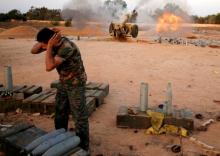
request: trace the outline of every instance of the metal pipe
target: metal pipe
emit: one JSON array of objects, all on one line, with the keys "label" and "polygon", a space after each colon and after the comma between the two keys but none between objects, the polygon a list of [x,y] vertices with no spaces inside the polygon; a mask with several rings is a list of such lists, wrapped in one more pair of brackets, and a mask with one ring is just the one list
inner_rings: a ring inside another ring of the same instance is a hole
[{"label": "metal pipe", "polygon": [[13,83],[12,70],[11,66],[5,66],[5,86],[6,90],[12,91],[13,89]]},{"label": "metal pipe", "polygon": [[168,83],[167,88],[166,94],[167,100],[167,107],[166,114],[168,115],[172,115],[172,88],[171,83]]},{"label": "metal pipe", "polygon": [[145,112],[147,110],[148,106],[148,84],[147,83],[143,83],[142,81],[140,89],[140,111]]}]

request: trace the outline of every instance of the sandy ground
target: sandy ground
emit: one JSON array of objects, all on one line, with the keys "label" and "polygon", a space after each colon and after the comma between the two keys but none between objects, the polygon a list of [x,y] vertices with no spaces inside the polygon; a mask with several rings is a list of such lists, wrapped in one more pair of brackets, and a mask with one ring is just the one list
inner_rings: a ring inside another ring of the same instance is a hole
[{"label": "sandy ground", "polygon": [[[220,100],[220,49],[202,48],[191,46],[186,46],[162,44],[157,44],[130,42],[102,41],[75,41],[81,51],[89,81],[106,82],[110,84],[110,92],[105,100],[105,104],[98,108],[90,118],[90,134],[92,155],[97,155],[114,156],[118,155],[122,156],[152,156],[154,155],[167,156],[177,155],[164,148],[168,144],[179,143],[178,137],[162,135],[163,136],[149,136],[144,134],[145,130],[138,130],[136,134],[133,129],[124,129],[116,128],[116,116],[118,109],[121,105],[136,106],[139,104],[139,87],[141,82],[148,82],[150,86],[150,106],[155,106],[161,103],[165,100],[165,91],[167,83],[171,82],[173,86],[173,102],[176,107],[181,108],[189,108],[196,112],[213,112],[220,111],[220,105],[212,101],[215,100]],[[16,85],[21,84],[35,84],[49,87],[50,83],[58,78],[56,71],[46,72],[44,62],[44,53],[37,55],[30,54],[30,49],[34,43],[34,39],[16,39],[12,40],[6,39],[0,39],[0,81],[4,81],[3,73],[4,69],[3,66],[9,64],[13,66],[14,82]],[[193,136],[215,147],[220,150],[220,135],[219,131],[220,127],[220,123],[216,122],[210,126],[207,132],[194,133]],[[30,121],[34,123],[38,126],[48,131],[54,129],[53,120],[46,116],[33,117],[29,114],[16,115],[10,114],[10,120],[17,120],[21,119]],[[193,152],[202,153],[202,150],[191,144],[188,139],[184,139],[184,154],[190,156],[199,155]]]}]

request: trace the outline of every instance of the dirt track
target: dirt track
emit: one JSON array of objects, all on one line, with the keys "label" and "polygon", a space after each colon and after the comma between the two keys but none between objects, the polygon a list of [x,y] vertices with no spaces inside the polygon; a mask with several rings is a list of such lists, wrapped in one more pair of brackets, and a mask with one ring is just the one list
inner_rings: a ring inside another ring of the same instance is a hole
[{"label": "dirt track", "polygon": [[[172,82],[173,86],[174,100],[174,104],[179,108],[189,108],[194,111],[205,112],[213,112],[220,111],[220,105],[213,102],[213,100],[220,100],[220,49],[200,48],[192,46],[180,46],[161,44],[152,44],[131,42],[129,43],[124,42],[100,41],[79,41],[75,43],[80,47],[89,81],[106,82],[110,83],[110,93],[106,99],[105,104],[100,107],[90,118],[90,130],[92,155],[101,154],[109,156],[114,155],[143,155],[154,156],[152,155],[170,156],[175,155],[163,148],[166,144],[179,143],[178,138],[170,136],[148,136],[144,134],[144,130],[137,131],[139,132],[134,134],[134,130],[120,129],[116,128],[116,114],[120,105],[136,106],[139,102],[139,86],[141,82],[148,82],[150,86],[150,105],[154,106],[161,103],[165,100],[165,95],[164,91],[168,82]],[[9,64],[13,66],[14,84],[37,84],[45,87],[49,87],[50,82],[58,78],[55,71],[47,73],[44,66],[44,53],[37,55],[31,55],[29,51],[34,43],[33,39],[14,39],[16,40],[0,39],[0,71],[3,71],[3,66]],[[209,127],[208,131],[193,135],[220,150],[220,145],[219,141],[220,135],[219,131],[220,127],[220,123],[215,123]],[[38,117],[27,116],[26,120],[33,121],[36,125],[49,131],[53,129],[53,120],[44,116]],[[187,139],[184,139],[184,147],[185,151],[199,151],[191,145]],[[15,115],[11,117],[22,119],[25,118],[25,114],[21,115]],[[3,81],[3,72],[0,72],[0,81]]]}]

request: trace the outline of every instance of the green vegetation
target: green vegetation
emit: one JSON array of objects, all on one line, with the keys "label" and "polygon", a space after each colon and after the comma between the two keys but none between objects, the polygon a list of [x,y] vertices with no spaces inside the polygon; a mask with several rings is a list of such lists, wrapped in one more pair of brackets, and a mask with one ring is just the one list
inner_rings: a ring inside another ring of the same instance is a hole
[{"label": "green vegetation", "polygon": [[[0,13],[0,22],[3,22],[13,20],[11,19],[23,21],[30,20],[47,20],[54,21],[50,23],[56,26],[60,25],[60,23],[55,21],[60,21],[63,20],[60,9],[49,9],[45,7],[37,8],[32,6],[27,13],[22,13],[18,10],[14,9],[10,11],[7,13]],[[192,19],[195,23],[206,24],[220,24],[220,13],[213,15],[209,15],[205,17],[193,16],[188,15],[188,14],[177,5],[172,3],[168,3],[163,9],[156,9],[154,13],[155,14],[150,15],[154,18],[157,18],[163,14],[164,12],[168,12],[173,13],[184,18],[185,19]],[[118,16],[118,12],[127,8],[127,3],[123,0],[106,0],[104,4],[105,7],[109,10],[113,17],[120,18],[116,16]],[[65,26],[67,27],[71,26],[71,19],[69,19],[65,21]]]},{"label": "green vegetation", "polygon": [[12,19],[19,20],[27,21],[26,20],[26,14],[22,14],[19,10],[14,9],[5,14],[4,13],[0,13],[0,21],[8,21]]},{"label": "green vegetation", "polygon": [[60,15],[61,10],[57,9],[48,9],[45,7],[37,8],[31,7],[31,8],[27,13],[27,19],[32,20],[45,20],[58,21],[62,20],[61,13]]},{"label": "green vegetation", "polygon": [[205,17],[192,16],[192,17],[195,22],[195,23],[206,24],[220,24],[220,13],[213,15],[209,15]]},{"label": "green vegetation", "polygon": [[32,7],[31,8],[27,13],[23,13],[23,14],[18,10],[14,9],[10,11],[7,13],[0,13],[0,21],[9,21],[13,19],[16,20],[20,20],[24,21],[29,20],[45,20],[58,21],[63,20],[60,13],[62,11],[58,9],[48,9],[45,7],[38,8]]}]

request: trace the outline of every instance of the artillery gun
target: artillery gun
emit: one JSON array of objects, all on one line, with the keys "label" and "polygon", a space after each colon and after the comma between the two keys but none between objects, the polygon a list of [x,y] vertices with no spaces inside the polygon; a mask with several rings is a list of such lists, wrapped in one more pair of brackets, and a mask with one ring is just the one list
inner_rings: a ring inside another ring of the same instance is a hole
[{"label": "artillery gun", "polygon": [[126,17],[126,18],[123,23],[111,23],[109,27],[109,33],[110,35],[115,37],[118,38],[132,37],[135,38],[138,36],[138,26],[135,24],[138,13],[137,14],[136,10],[133,10],[131,14],[127,14]]}]

